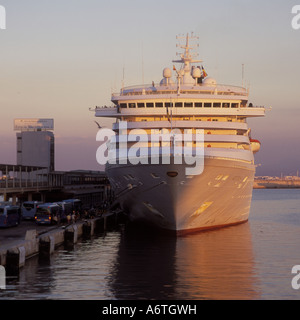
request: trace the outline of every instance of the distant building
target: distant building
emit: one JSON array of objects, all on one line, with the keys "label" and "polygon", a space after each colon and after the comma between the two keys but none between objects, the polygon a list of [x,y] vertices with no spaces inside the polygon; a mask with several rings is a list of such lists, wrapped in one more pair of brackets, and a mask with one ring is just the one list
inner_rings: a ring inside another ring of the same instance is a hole
[{"label": "distant building", "polygon": [[[36,119],[23,119],[28,121],[31,120],[31,126],[22,128],[16,126],[16,119],[15,122],[15,130],[20,130],[22,131],[17,133],[17,165],[30,166],[45,167],[49,169],[49,171],[54,171],[55,167],[54,152],[54,141],[55,141],[53,132],[49,131],[49,128],[51,131],[51,126],[41,126],[41,119],[37,119],[37,126],[32,125]],[[53,127],[53,119],[52,121],[52,129]],[[52,120],[50,119],[43,119],[46,120]]]}]

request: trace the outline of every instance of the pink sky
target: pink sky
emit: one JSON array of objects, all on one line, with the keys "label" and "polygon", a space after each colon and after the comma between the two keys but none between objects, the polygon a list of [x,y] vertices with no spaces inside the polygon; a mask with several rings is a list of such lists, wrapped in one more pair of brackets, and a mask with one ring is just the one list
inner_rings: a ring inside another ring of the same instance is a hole
[{"label": "pink sky", "polygon": [[95,139],[97,131],[94,116],[88,109],[97,105],[109,105],[111,92],[120,90],[124,69],[125,73],[125,85],[141,84],[144,76],[145,83],[157,82],[161,80],[163,67],[172,67],[171,59],[176,58],[176,34],[194,31],[199,37],[199,53],[207,72],[221,83],[241,85],[241,65],[245,65],[245,83],[250,85],[250,101],[257,105],[273,106],[265,119],[254,119],[250,121],[253,137],[262,141],[262,148],[256,158],[261,165],[257,170],[257,174],[295,174],[300,167],[299,139],[300,63],[300,30],[293,30],[291,26],[293,1],[251,1],[229,0],[225,2],[220,0],[208,1],[186,0],[183,6],[180,0],[150,1],[97,1],[93,0],[68,2],[57,0],[45,3],[34,0],[2,0],[1,5],[5,6],[7,14],[7,30],[0,30],[0,163],[16,163],[16,140],[13,124],[14,118],[54,118],[56,146],[56,170],[89,169],[99,169],[96,159],[97,143]]}]

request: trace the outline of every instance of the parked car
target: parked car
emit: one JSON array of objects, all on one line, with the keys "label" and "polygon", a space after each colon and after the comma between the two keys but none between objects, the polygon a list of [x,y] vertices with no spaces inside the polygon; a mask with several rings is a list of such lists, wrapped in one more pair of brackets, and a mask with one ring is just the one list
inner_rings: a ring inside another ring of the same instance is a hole
[{"label": "parked car", "polygon": [[36,212],[37,206],[42,204],[42,202],[34,201],[27,201],[23,203],[21,209],[22,207],[22,215],[23,219],[27,220],[34,220],[34,219]]},{"label": "parked car", "polygon": [[38,205],[35,216],[35,222],[38,224],[55,224],[60,222],[61,218],[61,208],[58,204],[50,203],[46,203],[44,204]]},{"label": "parked car", "polygon": [[19,207],[18,206],[8,205],[1,205],[0,208],[0,227],[5,227],[16,226],[20,224],[21,220],[21,212]]}]

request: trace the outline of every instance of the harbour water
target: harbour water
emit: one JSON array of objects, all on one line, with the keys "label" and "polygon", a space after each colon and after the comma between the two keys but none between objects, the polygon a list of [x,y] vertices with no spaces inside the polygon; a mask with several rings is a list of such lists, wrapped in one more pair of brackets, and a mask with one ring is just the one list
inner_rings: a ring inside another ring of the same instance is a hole
[{"label": "harbour water", "polygon": [[25,266],[21,271],[19,277],[8,277],[5,290],[0,291],[0,299],[53,299],[126,300],[131,299],[184,300],[221,299],[273,300],[300,299],[300,290],[293,289],[291,282],[294,276],[291,272],[294,265],[300,265],[300,189],[263,189],[254,190],[250,218],[247,223],[218,230],[193,234],[177,238],[145,231],[133,232],[126,226],[121,226],[117,230],[109,231],[104,235],[97,235],[90,239],[81,240],[72,248],[61,247],[47,261],[34,257],[27,261]]}]

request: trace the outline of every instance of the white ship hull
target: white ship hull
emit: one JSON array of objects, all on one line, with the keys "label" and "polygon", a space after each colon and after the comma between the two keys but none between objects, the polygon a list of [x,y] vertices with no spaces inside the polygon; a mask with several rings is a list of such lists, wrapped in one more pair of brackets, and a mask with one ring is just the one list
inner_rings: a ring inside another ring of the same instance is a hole
[{"label": "white ship hull", "polygon": [[[216,228],[246,222],[249,215],[255,170],[255,166],[245,161],[207,157],[204,164],[204,171],[201,175],[185,176],[185,165],[128,165],[112,165],[107,168],[107,173],[110,179],[119,183],[116,192],[116,201],[124,212],[128,214],[131,221],[146,223],[161,228],[173,231],[180,234],[200,230]],[[177,177],[170,177],[166,174],[170,172],[178,172]]]},{"label": "white ship hull", "polygon": [[[171,62],[181,64],[179,71],[176,67],[163,69],[163,79],[150,85],[138,85],[130,87],[122,87],[119,93],[112,93],[113,107],[95,107],[95,117],[116,119],[111,131],[101,129],[96,139],[104,144],[98,149],[96,158],[100,164],[110,163],[107,167],[107,173],[116,196],[115,205],[119,205],[132,221],[138,221],[180,233],[216,228],[241,223],[248,220],[255,172],[254,155],[260,148],[260,141],[251,138],[251,128],[248,127],[247,118],[260,117],[265,116],[265,108],[248,103],[249,90],[243,87],[221,84],[207,74],[200,60],[193,59],[198,55],[191,51],[195,46],[189,44],[195,37],[187,34],[185,44],[180,42],[180,35],[178,47],[184,50],[180,55],[180,59]],[[155,159],[166,156],[171,162],[162,161],[156,164],[148,159],[149,155]],[[186,162],[174,161],[171,156],[186,158]],[[194,158],[196,164],[187,170],[186,164],[191,164]],[[204,171],[190,172],[201,167]],[[107,150],[102,147],[107,140]],[[134,161],[140,159],[149,161]]]}]

